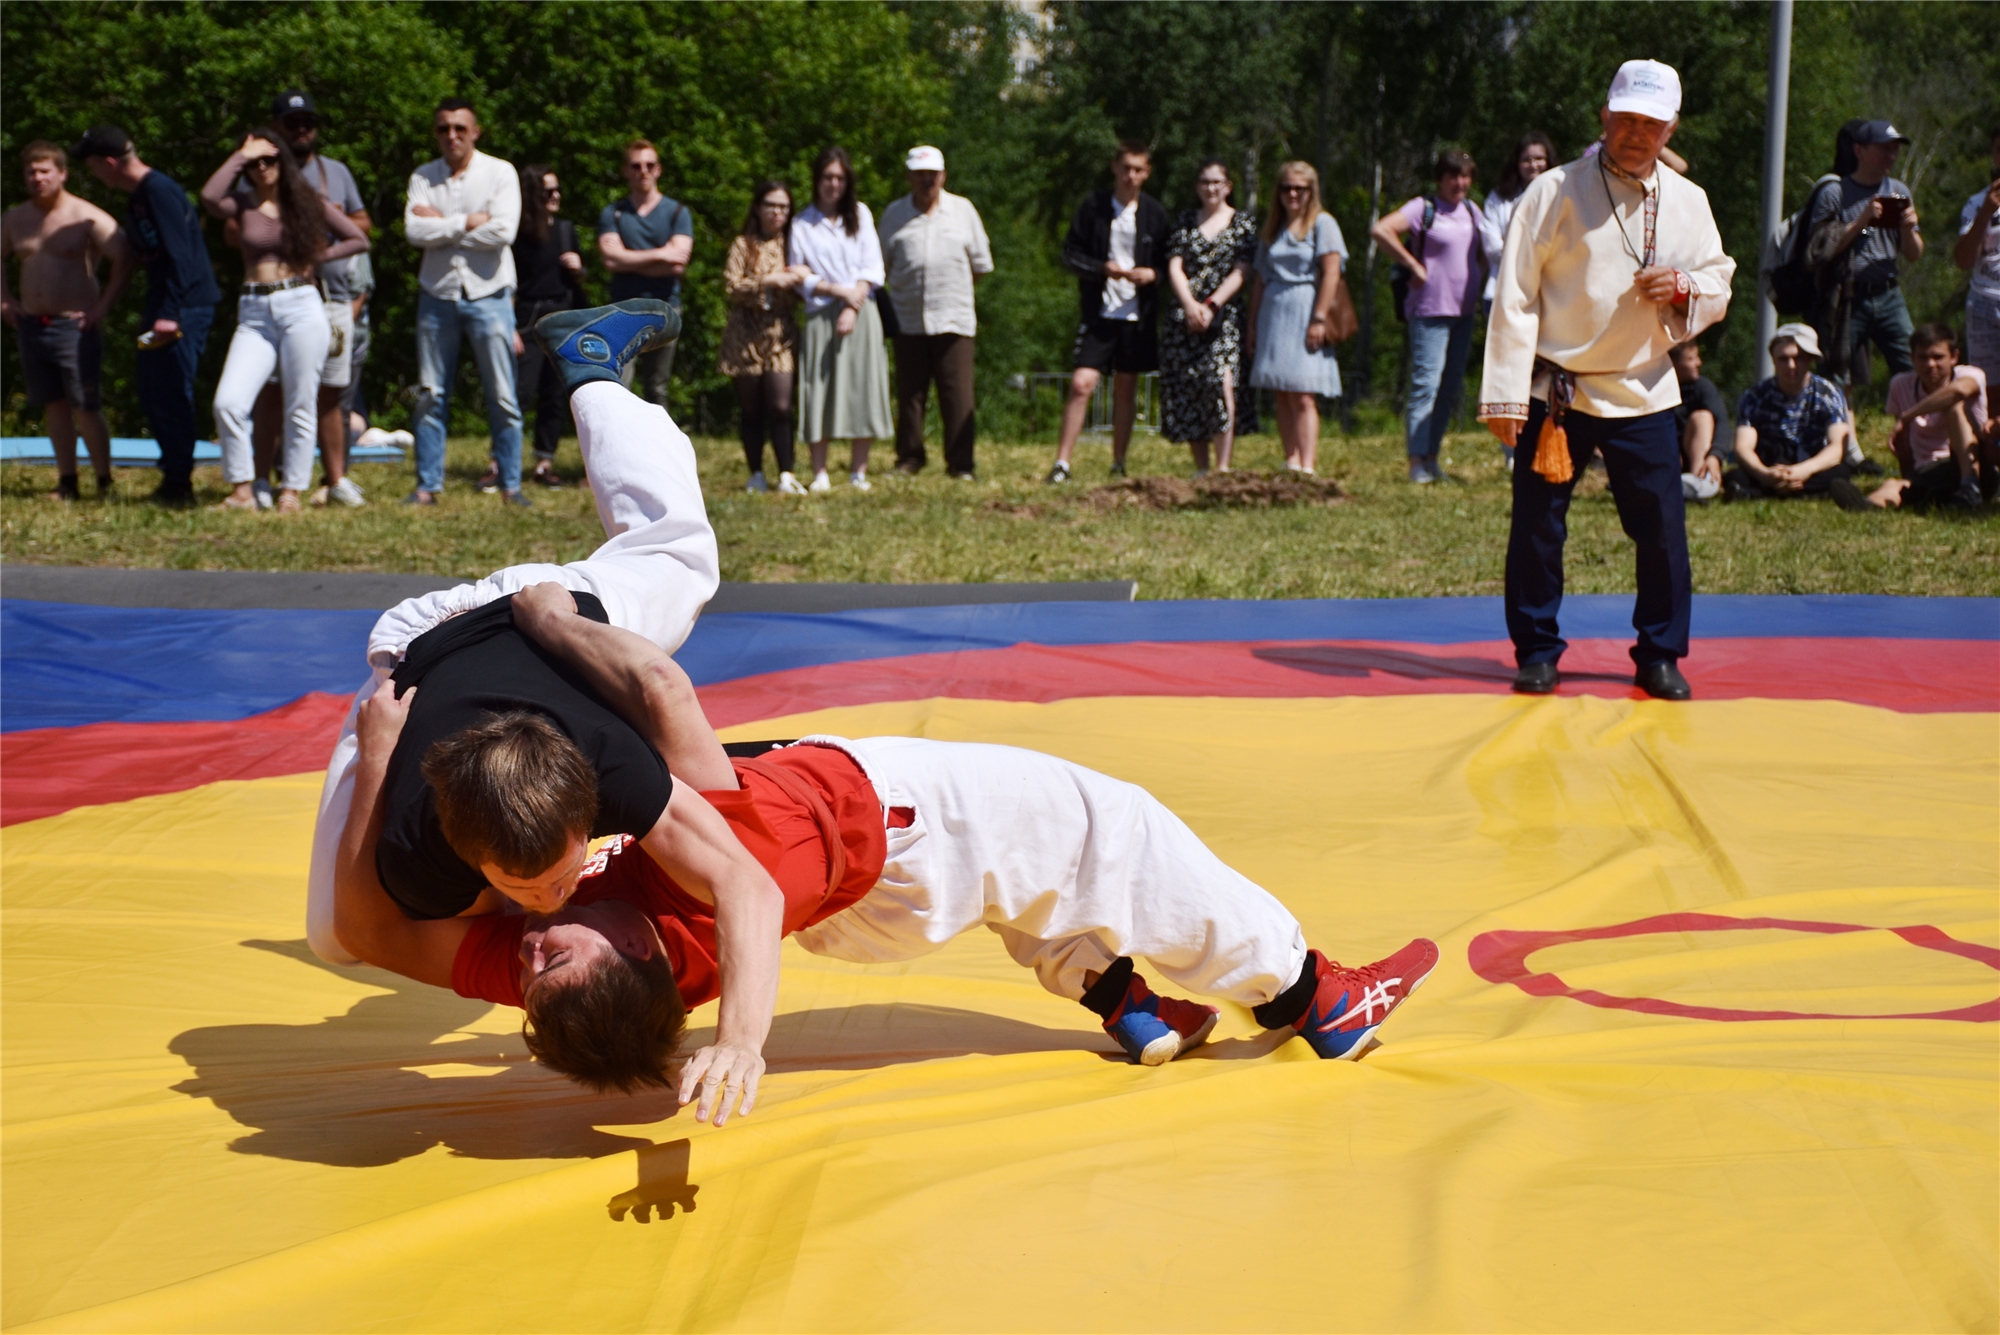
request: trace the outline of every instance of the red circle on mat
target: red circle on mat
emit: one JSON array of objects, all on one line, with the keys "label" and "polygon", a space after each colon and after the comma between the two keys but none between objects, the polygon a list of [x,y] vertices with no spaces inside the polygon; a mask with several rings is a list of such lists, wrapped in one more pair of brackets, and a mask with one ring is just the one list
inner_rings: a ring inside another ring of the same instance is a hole
[{"label": "red circle on mat", "polygon": [[[1569,997],[1597,1007],[1713,1021],[1829,1019],[1853,1020],[1922,1019],[2000,1022],[2000,999],[1947,1011],[1891,1014],[1851,1014],[1749,1010],[1689,1005],[1657,998],[1617,996],[1570,986],[1554,974],[1531,972],[1526,960],[1533,952],[1560,944],[1662,933],[1772,929],[1824,934],[1882,930],[1864,925],[1770,918],[1737,918],[1697,913],[1673,913],[1607,926],[1561,931],[1492,931],[1475,938],[1468,947],[1468,961],[1474,973],[1489,982],[1511,984],[1532,995]],[[1920,925],[1886,929],[1913,945],[1970,959],[2000,972],[2000,950],[1955,939],[1934,926]]]}]

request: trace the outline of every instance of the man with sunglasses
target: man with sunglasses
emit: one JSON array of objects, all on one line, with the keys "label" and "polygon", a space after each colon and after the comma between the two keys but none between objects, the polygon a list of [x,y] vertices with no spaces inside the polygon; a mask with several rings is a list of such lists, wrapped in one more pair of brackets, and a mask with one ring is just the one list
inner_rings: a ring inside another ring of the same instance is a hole
[{"label": "man with sunglasses", "polygon": [[[599,218],[599,251],[611,276],[610,300],[652,299],[664,301],[679,311],[681,279],[692,253],[692,215],[687,206],[663,194],[659,187],[661,164],[657,149],[648,139],[636,138],[625,146],[621,168],[629,193],[605,206]],[[676,344],[670,343],[659,349],[642,354],[623,369],[624,383],[648,402],[665,408]]]},{"label": "man with sunglasses", "polygon": [[432,506],[443,487],[449,401],[461,340],[469,341],[485,393],[493,458],[508,505],[531,506],[521,489],[522,419],[516,395],[513,294],[516,278],[511,247],[518,231],[521,208],[520,182],[513,164],[476,151],[482,128],[469,101],[449,96],[437,104],[432,127],[441,155],[411,175],[404,221],[406,238],[425,253],[419,275],[418,341],[419,379],[416,419],[417,484],[404,504]]}]

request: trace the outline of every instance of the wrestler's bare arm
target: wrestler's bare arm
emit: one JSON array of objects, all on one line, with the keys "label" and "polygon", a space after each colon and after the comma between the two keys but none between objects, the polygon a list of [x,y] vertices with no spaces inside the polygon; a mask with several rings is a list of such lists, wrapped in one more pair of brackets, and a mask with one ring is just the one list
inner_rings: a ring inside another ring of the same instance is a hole
[{"label": "wrestler's bare arm", "polygon": [[396,700],[393,680],[386,680],[359,710],[356,728],[358,747],[353,796],[335,865],[335,933],[341,945],[363,961],[424,983],[450,988],[453,963],[469,925],[465,917],[422,922],[408,918],[385,891],[375,868],[375,853],[383,822],[383,789],[389,760],[408,714],[415,687]]},{"label": "wrestler's bare arm", "polygon": [[642,636],[580,616],[570,591],[559,583],[536,584],[512,596],[515,626],[537,644],[581,671],[594,689],[651,742],[666,761],[671,775],[699,792],[737,790],[735,771],[701,708],[690,679],[668,654]]}]

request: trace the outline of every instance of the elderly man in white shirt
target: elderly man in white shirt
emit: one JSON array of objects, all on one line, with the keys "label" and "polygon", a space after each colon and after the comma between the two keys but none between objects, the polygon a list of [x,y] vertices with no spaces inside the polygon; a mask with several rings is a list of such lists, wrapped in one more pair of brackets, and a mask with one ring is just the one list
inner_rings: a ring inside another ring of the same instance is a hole
[{"label": "elderly man in white shirt", "polygon": [[491,484],[504,490],[508,504],[531,505],[521,491],[522,418],[516,397],[515,360],[519,347],[511,294],[516,282],[511,247],[518,230],[521,206],[519,177],[512,164],[476,151],[480,128],[471,105],[462,98],[445,98],[434,113],[433,130],[443,156],[417,169],[410,177],[404,221],[407,240],[425,252],[420,271],[418,322],[418,388],[415,429],[418,483],[404,504],[433,505],[442,489],[450,388],[455,377],[461,338],[470,343],[485,394],[492,445]]},{"label": "elderly man in white shirt", "polygon": [[1576,475],[1601,451],[1621,523],[1636,545],[1635,683],[1657,699],[1686,700],[1691,692],[1677,665],[1688,651],[1692,590],[1675,413],[1680,388],[1668,353],[1723,317],[1736,264],[1725,254],[1705,193],[1660,159],[1677,122],[1682,92],[1676,71],[1658,62],[1640,59],[1620,66],[1601,114],[1602,151],[1541,174],[1523,193],[1506,238],[1486,346],[1479,416],[1506,447],[1523,446],[1513,471],[1513,507],[1505,577],[1506,617],[1519,668],[1514,689],[1527,695],[1552,693],[1565,643],[1558,630],[1566,514]]},{"label": "elderly man in white shirt", "polygon": [[975,410],[974,379],[976,320],[974,293],[976,281],[994,269],[988,237],[972,202],[943,189],[947,169],[941,150],[923,144],[910,150],[905,162],[911,193],[886,207],[879,231],[896,325],[897,469],[910,474],[925,467],[924,420],[930,385],[936,379],[948,474],[969,479],[974,473]]}]

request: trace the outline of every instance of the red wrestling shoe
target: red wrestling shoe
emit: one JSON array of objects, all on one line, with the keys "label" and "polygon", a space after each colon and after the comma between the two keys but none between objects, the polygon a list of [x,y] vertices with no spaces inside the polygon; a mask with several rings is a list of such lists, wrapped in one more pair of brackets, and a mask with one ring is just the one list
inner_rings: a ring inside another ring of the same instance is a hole
[{"label": "red wrestling shoe", "polygon": [[1313,1001],[1294,1026],[1322,1059],[1357,1059],[1382,1023],[1419,987],[1439,962],[1439,949],[1432,941],[1419,938],[1383,960],[1358,968],[1345,968],[1315,952],[1319,979]]}]

